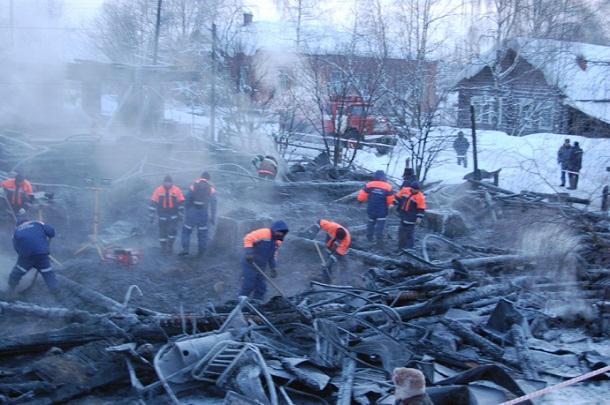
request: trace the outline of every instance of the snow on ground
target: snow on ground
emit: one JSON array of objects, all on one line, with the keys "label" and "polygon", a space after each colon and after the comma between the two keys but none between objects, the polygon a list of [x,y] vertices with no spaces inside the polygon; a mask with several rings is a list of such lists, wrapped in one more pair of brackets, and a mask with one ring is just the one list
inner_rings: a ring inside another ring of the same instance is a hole
[{"label": "snow on ground", "polygon": [[[610,184],[610,172],[606,171],[606,167],[610,167],[610,139],[599,139],[577,136],[545,133],[535,134],[519,137],[514,137],[498,131],[477,131],[477,139],[480,169],[491,171],[501,169],[499,186],[517,192],[524,190],[543,192],[563,192],[568,191],[575,196],[592,198],[594,207],[598,209],[602,186]],[[444,151],[440,155],[428,174],[427,182],[441,181],[445,184],[461,183],[463,176],[472,171],[472,144],[469,150],[469,160],[467,169],[457,165],[455,153],[452,147],[453,140],[459,129],[443,127],[436,130],[438,134],[448,137]],[[560,170],[556,160],[558,150],[566,137],[573,142],[577,140],[584,151],[583,162],[578,190],[574,191],[560,187]],[[405,158],[409,156],[403,146],[398,145],[391,156],[379,156],[371,151],[359,151],[355,163],[370,170],[386,170],[390,176],[399,179],[404,168]],[[470,129],[462,129],[471,142]]]}]

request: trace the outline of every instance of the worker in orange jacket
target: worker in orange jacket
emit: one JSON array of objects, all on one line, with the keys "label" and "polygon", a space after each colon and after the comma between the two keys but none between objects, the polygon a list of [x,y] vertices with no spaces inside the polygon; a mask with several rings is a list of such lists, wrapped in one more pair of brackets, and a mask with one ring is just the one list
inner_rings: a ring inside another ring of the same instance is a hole
[{"label": "worker in orange jacket", "polygon": [[416,181],[411,183],[411,187],[404,187],[397,193],[395,197],[398,208],[398,213],[401,220],[398,236],[398,245],[399,249],[412,249],[415,244],[414,234],[416,225],[420,224],[427,208],[425,195],[421,190],[420,183]]},{"label": "worker in orange jacket", "polygon": [[367,200],[367,213],[368,217],[367,230],[367,239],[372,242],[375,236],[379,245],[383,243],[384,232],[386,220],[389,211],[388,207],[392,205],[394,200],[392,185],[387,180],[384,171],[379,170],[374,173],[374,180],[367,183],[364,188],[360,190],[357,199],[361,203]]},{"label": "worker in orange jacket", "polygon": [[351,241],[351,236],[349,230],[345,227],[335,222],[321,218],[318,222],[319,229],[326,231],[326,251],[327,255],[325,261],[325,265],[322,270],[322,274],[321,278],[323,282],[330,283],[333,268],[337,263],[340,268],[341,273],[345,274],[347,270],[347,262],[345,256],[348,252]]},{"label": "worker in orange jacket", "polygon": [[7,200],[16,216],[21,208],[26,209],[26,204],[30,204],[34,202],[34,197],[32,185],[21,173],[17,173],[17,175],[13,178],[6,179],[0,184],[4,190]]},{"label": "worker in orange jacket", "polygon": [[180,188],[173,184],[172,176],[168,175],[163,179],[163,184],[156,188],[152,194],[149,208],[150,220],[152,224],[156,215],[158,219],[159,231],[159,240],[161,247],[163,253],[172,254],[173,247],[177,234],[179,218],[184,216],[184,204],[185,198]]},{"label": "worker in orange jacket", "polygon": [[244,254],[242,260],[242,284],[239,295],[242,296],[248,296],[252,295],[252,298],[259,301],[263,301],[266,291],[266,280],[264,276],[259,273],[266,270],[269,265],[269,275],[273,278],[277,277],[277,252],[289,230],[287,225],[283,220],[279,220],[272,223],[270,227],[257,229],[247,234],[244,238]]}]

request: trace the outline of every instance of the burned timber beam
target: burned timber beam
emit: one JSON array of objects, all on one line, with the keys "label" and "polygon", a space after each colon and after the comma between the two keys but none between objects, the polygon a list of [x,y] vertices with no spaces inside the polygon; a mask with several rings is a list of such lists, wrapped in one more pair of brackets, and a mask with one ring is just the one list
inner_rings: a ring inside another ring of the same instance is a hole
[{"label": "burned timber beam", "polygon": [[501,347],[481,336],[462,324],[453,320],[445,318],[441,318],[441,323],[454,332],[468,343],[477,347],[485,354],[496,360],[501,361],[504,353],[504,351]]},{"label": "burned timber beam", "polygon": [[516,255],[511,254],[507,255],[500,255],[496,256],[462,259],[454,259],[450,262],[452,267],[459,270],[483,268],[497,266],[516,266],[529,263],[533,261],[534,257],[530,255]]},{"label": "burned timber beam", "polygon": [[[499,296],[508,295],[515,287],[503,285],[491,285],[467,291],[449,294],[436,298],[434,298],[424,303],[413,305],[393,308],[400,316],[403,321],[423,316],[432,315],[443,313],[453,307],[456,307],[493,296]],[[357,312],[357,316],[367,318],[380,316],[386,313],[382,310],[372,310],[368,311]]]},{"label": "burned timber beam", "polygon": [[90,324],[73,324],[59,329],[26,335],[3,337],[0,342],[0,355],[15,353],[43,351],[48,349],[53,346],[64,347],[72,346],[81,344],[110,337],[118,337],[122,336],[119,330],[110,326],[99,323],[94,323]]},{"label": "burned timber beam", "polygon": [[0,311],[8,313],[12,313],[49,319],[61,319],[70,322],[79,322],[81,323],[95,321],[105,317],[102,315],[93,314],[89,312],[76,309],[69,309],[53,307],[44,307],[33,304],[18,302],[10,302],[0,301]]},{"label": "burned timber beam", "polygon": [[550,202],[561,202],[574,203],[586,205],[590,205],[591,201],[588,199],[573,197],[568,194],[570,193],[557,193],[553,194],[549,193],[545,193],[535,192],[526,190],[521,192],[522,195],[527,195],[537,197],[541,197],[546,199]]},{"label": "burned timber beam", "polygon": [[532,363],[532,357],[527,346],[525,334],[522,327],[514,323],[511,328],[510,332],[516,351],[519,364],[526,378],[538,380],[540,377],[536,369]]},{"label": "burned timber beam", "polygon": [[82,299],[90,303],[105,309],[108,312],[114,312],[127,314],[128,312],[124,306],[118,302],[96,291],[82,285],[66,277],[57,274],[58,281],[68,290]]},{"label": "burned timber beam", "polygon": [[[367,252],[361,250],[350,248],[350,256],[362,260],[365,264],[382,267],[391,267],[400,268],[404,275],[416,275],[429,273],[443,270],[443,267],[437,267],[431,264],[426,264],[425,262],[413,259],[414,260],[400,260]],[[308,245],[313,250],[314,243],[323,247],[321,242],[316,241],[301,237],[292,237],[289,243],[296,243],[301,244],[305,249]]]}]

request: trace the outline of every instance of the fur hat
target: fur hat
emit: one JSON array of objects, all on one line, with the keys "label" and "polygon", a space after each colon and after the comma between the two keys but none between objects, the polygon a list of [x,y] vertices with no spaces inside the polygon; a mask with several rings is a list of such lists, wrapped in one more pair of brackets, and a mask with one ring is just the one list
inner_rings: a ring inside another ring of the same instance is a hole
[{"label": "fur hat", "polygon": [[422,372],[413,368],[398,367],[394,369],[392,379],[395,385],[395,396],[397,400],[402,400],[425,394],[425,378]]}]

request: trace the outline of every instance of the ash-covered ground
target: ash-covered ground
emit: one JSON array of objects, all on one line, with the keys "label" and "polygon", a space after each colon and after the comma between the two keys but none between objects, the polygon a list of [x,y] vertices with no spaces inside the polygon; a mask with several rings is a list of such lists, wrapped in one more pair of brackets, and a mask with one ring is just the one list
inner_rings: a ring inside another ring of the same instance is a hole
[{"label": "ash-covered ground", "polygon": [[[394,212],[389,216],[385,246],[379,247],[367,242],[365,236],[366,211],[353,199],[342,202],[335,201],[358,189],[342,184],[304,187],[278,180],[275,184],[253,178],[248,156],[235,151],[201,148],[196,153],[190,144],[108,145],[97,142],[84,142],[50,145],[48,152],[22,165],[38,191],[54,191],[53,201],[43,203],[42,218],[56,227],[58,234],[52,242],[52,253],[64,266],[55,266],[59,274],[122,303],[130,286],[137,285],[143,294],[132,293],[129,307],[171,314],[202,314],[210,309],[236,300],[240,285],[242,238],[256,224],[269,225],[272,220],[284,219],[292,229],[280,251],[277,284],[288,297],[310,290],[310,281],[320,274],[321,263],[313,243],[304,243],[298,234],[322,218],[329,218],[351,229],[354,249],[399,260],[406,257],[396,247],[398,219]],[[538,309],[551,319],[535,336],[562,346],[561,351],[570,344],[580,353],[597,352],[602,363],[608,361],[607,336],[600,325],[601,319],[592,304],[604,299],[599,291],[583,290],[581,286],[586,269],[608,267],[608,247],[602,244],[598,251],[592,250],[587,231],[591,224],[580,223],[573,212],[542,205],[523,204],[488,206],[467,183],[459,186],[439,187],[428,191],[429,208],[446,216],[457,214],[465,223],[454,225],[459,235],[443,236],[457,245],[451,246],[439,239],[427,238],[425,251],[429,261],[440,262],[463,258],[466,251],[502,255],[518,253],[535,257],[534,264],[515,265],[510,274],[504,274],[501,267],[468,269],[463,278],[484,286],[518,284],[508,298],[514,301],[537,302]],[[203,257],[178,257],[180,236],[170,257],[163,255],[158,245],[156,224],[148,223],[149,196],[166,173],[172,173],[176,184],[185,189],[204,170],[208,170],[218,191],[219,220],[210,233],[209,249]],[[112,179],[101,191],[100,240],[103,244],[142,250],[144,259],[136,265],[128,266],[100,260],[94,248],[75,256],[74,252],[87,241],[92,229],[94,194],[85,181],[87,177]],[[67,326],[68,322],[7,314],[0,316],[0,337],[17,337]],[[41,279],[32,272],[22,279],[20,301],[53,307],[66,305],[50,295]],[[608,390],[608,380],[603,380],[571,389],[570,403],[600,403]],[[5,280],[16,257],[11,247],[12,221],[7,215],[0,234],[0,252]],[[341,284],[364,288],[368,285],[362,276],[373,266],[351,255],[348,274],[341,275]],[[116,390],[129,396],[128,380],[122,385],[116,385],[112,392],[97,390],[82,401],[107,400],[119,401]],[[22,355],[5,355],[2,367],[10,368],[42,358],[47,354],[34,352]],[[417,256],[423,256],[422,241],[425,235],[435,234],[433,225],[417,229]],[[553,384],[573,372],[553,373],[547,369],[541,379]],[[79,301],[77,309],[95,312],[100,310],[84,302]],[[436,229],[436,235],[450,233],[447,229]],[[278,294],[268,285],[268,297]],[[571,401],[581,395],[585,402]],[[555,288],[548,286],[551,279]]]}]

